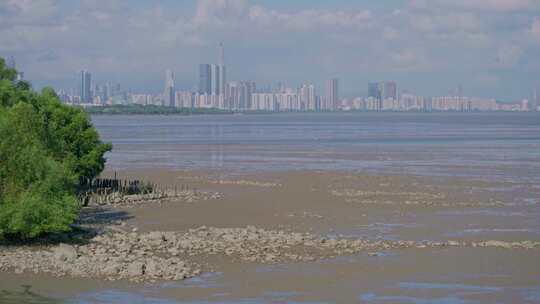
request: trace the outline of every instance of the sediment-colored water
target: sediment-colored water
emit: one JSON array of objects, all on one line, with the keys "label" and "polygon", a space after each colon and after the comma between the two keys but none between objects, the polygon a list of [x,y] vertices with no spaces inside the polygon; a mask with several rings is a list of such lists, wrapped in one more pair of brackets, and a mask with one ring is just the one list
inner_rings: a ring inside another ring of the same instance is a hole
[{"label": "sediment-colored water", "polygon": [[[113,206],[105,207],[109,214],[122,214],[106,217],[123,229],[137,228],[139,234],[155,231],[185,232],[196,227],[236,228],[250,226],[264,229],[306,233],[319,237],[351,240],[435,242],[455,241],[470,244],[490,240],[505,242],[540,242],[540,120],[538,116],[515,114],[442,114],[424,115],[384,114],[343,114],[212,117],[98,116],[93,119],[105,139],[111,140],[115,146],[105,175],[116,171],[120,176],[148,180],[165,185],[176,185],[222,195],[216,199]],[[0,272],[0,303],[29,303],[300,303],[540,303],[540,249],[469,245],[378,249],[324,256],[308,261],[242,259],[224,254],[181,256],[201,267],[201,275],[178,281],[133,282],[128,280],[105,281],[100,278],[56,277],[44,274]]]}]

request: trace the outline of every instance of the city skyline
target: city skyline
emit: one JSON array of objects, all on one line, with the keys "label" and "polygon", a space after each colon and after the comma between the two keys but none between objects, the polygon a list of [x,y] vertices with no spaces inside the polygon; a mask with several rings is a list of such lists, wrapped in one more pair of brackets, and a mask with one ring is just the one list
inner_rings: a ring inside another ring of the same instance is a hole
[{"label": "city skyline", "polygon": [[[356,96],[349,98],[341,98],[339,92],[339,78],[332,78],[325,80],[324,89],[319,91],[313,83],[305,82],[296,87],[280,83],[274,87],[258,87],[254,81],[246,80],[226,82],[225,50],[223,42],[217,44],[217,63],[199,63],[198,88],[193,90],[176,90],[174,72],[170,69],[165,69],[164,88],[161,94],[139,94],[120,89],[119,83],[114,95],[109,84],[101,85],[91,83],[91,74],[86,70],[81,71],[82,80],[78,95],[61,90],[56,90],[64,102],[74,104],[100,105],[127,104],[154,105],[184,108],[211,108],[236,111],[314,111],[362,110],[367,111],[456,111],[460,112],[481,111],[538,111],[540,102],[535,88],[530,100],[526,99],[511,103],[502,103],[493,98],[480,98],[463,95],[463,86],[459,84],[451,94],[429,97],[414,94],[406,90],[399,91],[396,81],[368,82],[366,97]],[[14,66],[14,58],[10,60]]]},{"label": "city skyline", "polygon": [[216,42],[223,41],[227,48],[227,73],[230,79],[248,79],[263,84],[272,84],[277,81],[296,86],[309,82],[320,88],[331,77],[340,78],[340,94],[346,97],[367,96],[366,83],[386,79],[399,83],[401,88],[431,96],[445,95],[461,84],[465,93],[471,96],[490,97],[505,101],[516,101],[531,97],[533,89],[540,81],[540,55],[540,2],[527,0],[391,1],[279,1],[208,0],[175,2],[115,1],[106,3],[91,1],[8,1],[0,3],[0,15],[4,25],[0,39],[0,56],[14,56],[25,75],[37,88],[47,85],[60,88],[70,88],[77,81],[73,75],[82,69],[90,70],[97,82],[121,83],[136,91],[163,92],[163,71],[168,68],[175,72],[176,88],[183,90],[196,89],[199,83],[193,76],[199,68],[195,64],[214,56]]}]

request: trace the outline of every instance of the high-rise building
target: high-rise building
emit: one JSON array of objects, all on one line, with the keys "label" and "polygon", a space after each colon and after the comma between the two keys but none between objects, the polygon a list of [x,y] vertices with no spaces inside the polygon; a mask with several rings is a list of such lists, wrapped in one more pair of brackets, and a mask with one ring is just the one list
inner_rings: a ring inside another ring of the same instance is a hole
[{"label": "high-rise building", "polygon": [[252,96],[256,90],[256,86],[255,82],[249,81],[242,81],[238,82],[230,82],[227,87],[226,98],[226,108],[233,110],[239,110],[243,111],[252,108]]},{"label": "high-rise building", "polygon": [[537,111],[540,105],[540,96],[538,96],[538,91],[537,87],[534,87],[533,92],[533,94],[531,102],[531,111]]},{"label": "high-rise building", "polygon": [[224,66],[225,64],[224,53],[224,49],[223,44],[221,41],[218,48],[218,65]]},{"label": "high-rise building", "polygon": [[87,71],[82,69],[81,74],[81,102],[86,103],[90,103],[92,102],[91,83],[91,74]]},{"label": "high-rise building", "polygon": [[385,108],[389,108],[384,104],[393,104],[393,102],[398,100],[397,91],[397,86],[395,82],[391,81],[387,82],[372,82],[368,83],[368,97],[375,101],[375,110],[382,110]]},{"label": "high-rise building", "polygon": [[226,79],[226,68],[225,64],[224,47],[222,42],[221,41],[218,47],[218,90],[217,94],[220,95],[225,95],[225,87],[227,82]]},{"label": "high-rise building", "polygon": [[314,111],[317,109],[316,104],[315,86],[312,84],[304,84],[300,87],[299,91],[301,103],[301,106],[302,110],[310,111]]},{"label": "high-rise building", "polygon": [[199,64],[199,94],[220,95],[225,96],[226,84],[226,67],[224,63],[224,50],[223,43],[220,43],[218,49],[218,64]]},{"label": "high-rise building", "polygon": [[339,99],[338,84],[338,80],[337,78],[333,78],[326,81],[325,91],[326,103],[327,109],[324,110],[337,110],[339,106]]},{"label": "high-rise building", "polygon": [[14,57],[13,56],[9,56],[8,60],[7,58],[6,66],[11,69],[16,69],[16,62]]},{"label": "high-rise building", "polygon": [[368,84],[368,97],[371,97],[377,100],[380,100],[382,97],[382,93],[380,89],[379,83],[373,82],[369,83]]},{"label": "high-rise building", "polygon": [[223,65],[219,65],[217,66],[218,70],[218,79],[217,94],[219,95],[223,95],[225,94],[226,80],[226,67]]},{"label": "high-rise building", "polygon": [[200,64],[199,67],[199,93],[202,94],[210,94],[211,92],[211,68],[210,64]]},{"label": "high-rise building", "polygon": [[389,100],[387,99],[397,100],[397,86],[395,82],[391,81],[389,82],[385,82],[380,86],[383,88],[382,95],[383,100]]},{"label": "high-rise building", "polygon": [[211,85],[210,94],[219,95],[221,91],[220,84],[221,86],[221,81],[220,77],[221,73],[220,70],[220,66],[216,64],[211,64],[210,67]]},{"label": "high-rise building", "polygon": [[165,83],[163,99],[163,105],[166,106],[174,107],[175,105],[175,80],[174,73],[169,69],[168,68],[165,72]]}]

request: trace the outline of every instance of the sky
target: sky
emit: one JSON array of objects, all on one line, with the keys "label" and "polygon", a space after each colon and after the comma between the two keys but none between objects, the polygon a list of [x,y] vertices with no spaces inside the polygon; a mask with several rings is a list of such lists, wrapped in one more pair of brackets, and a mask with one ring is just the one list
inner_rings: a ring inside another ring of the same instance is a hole
[{"label": "sky", "polygon": [[338,77],[341,97],[366,96],[369,81],[396,81],[399,89],[426,96],[450,95],[460,84],[466,96],[491,97],[506,101],[515,101],[531,97],[534,86],[540,87],[540,0],[314,0],[165,0],[161,1],[123,0],[0,0],[0,56],[16,58],[17,66],[36,87],[77,88],[80,69],[89,70],[96,83],[114,82],[137,92],[158,93],[164,88],[165,69],[170,68],[175,72],[177,89],[195,89],[198,82],[198,63],[217,63],[217,44],[223,41],[228,80],[253,80],[261,88],[281,82],[293,88],[305,83],[314,83],[321,94],[325,79]]}]

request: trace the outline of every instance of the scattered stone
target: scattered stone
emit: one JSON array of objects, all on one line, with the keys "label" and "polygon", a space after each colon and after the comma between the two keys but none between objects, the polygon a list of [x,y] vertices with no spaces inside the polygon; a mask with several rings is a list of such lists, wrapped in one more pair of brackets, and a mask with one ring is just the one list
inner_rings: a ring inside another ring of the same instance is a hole
[{"label": "scattered stone", "polygon": [[68,261],[72,261],[76,259],[78,255],[77,256],[77,251],[73,246],[66,244],[61,244],[54,248],[53,253],[56,260],[61,262]]},{"label": "scattered stone", "polygon": [[202,226],[196,229],[180,232],[152,232],[144,233],[110,230],[89,240],[86,244],[74,246],[66,244],[50,245],[43,247],[0,247],[0,271],[47,273],[57,276],[89,277],[110,280],[124,279],[133,281],[180,280],[198,275],[201,271],[199,265],[187,261],[197,256],[223,255],[235,260],[268,263],[299,261],[308,261],[367,251],[368,256],[378,256],[381,251],[411,248],[442,248],[447,246],[500,248],[507,250],[532,250],[540,248],[540,241],[527,241],[511,242],[492,240],[476,242],[447,241],[443,242],[425,241],[344,239],[318,237],[313,234],[261,229],[253,226],[242,228],[218,228]]}]

